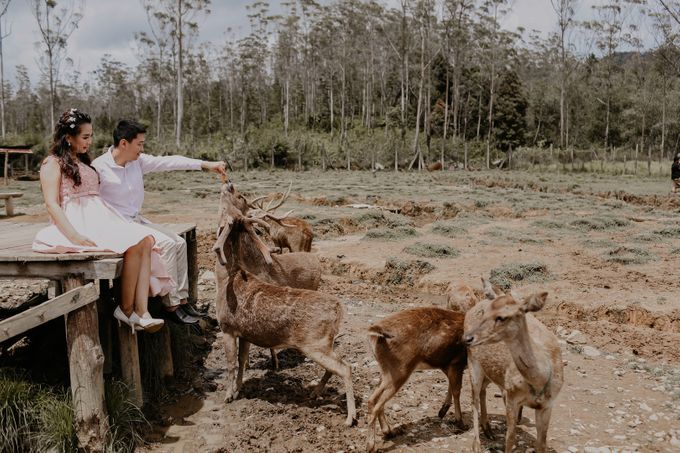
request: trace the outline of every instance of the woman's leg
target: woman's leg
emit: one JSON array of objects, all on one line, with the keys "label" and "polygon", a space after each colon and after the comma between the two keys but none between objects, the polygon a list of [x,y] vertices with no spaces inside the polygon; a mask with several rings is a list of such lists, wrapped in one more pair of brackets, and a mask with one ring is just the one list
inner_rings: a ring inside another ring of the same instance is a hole
[{"label": "woman's leg", "polygon": [[136,285],[135,298],[135,311],[141,318],[148,310],[148,300],[151,270],[151,254],[154,243],[152,236],[148,236],[141,242],[142,247],[138,277]]},{"label": "woman's leg", "polygon": [[124,260],[121,278],[121,308],[125,315],[129,317],[134,310],[137,286],[140,272],[140,268],[142,261],[143,246],[144,240],[128,249],[124,254]]}]

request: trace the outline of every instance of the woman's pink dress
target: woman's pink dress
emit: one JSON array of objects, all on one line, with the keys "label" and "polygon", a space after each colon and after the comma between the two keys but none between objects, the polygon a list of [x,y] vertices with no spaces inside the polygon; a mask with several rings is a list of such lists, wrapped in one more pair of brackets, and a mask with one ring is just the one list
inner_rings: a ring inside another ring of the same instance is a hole
[{"label": "woman's pink dress", "polygon": [[[110,251],[121,254],[138,243],[147,236],[153,236],[154,230],[139,224],[128,221],[102,199],[99,194],[99,179],[96,171],[82,162],[77,162],[81,178],[81,185],[76,187],[72,181],[62,175],[60,191],[60,203],[66,217],[77,232],[96,243],[97,247],[76,245],[69,241],[52,221],[50,226],[44,228],[37,233],[32,245],[34,251],[44,253],[66,253]],[[155,248],[151,254],[151,267],[150,296],[165,295],[175,286],[175,282],[169,276],[158,252]]]}]

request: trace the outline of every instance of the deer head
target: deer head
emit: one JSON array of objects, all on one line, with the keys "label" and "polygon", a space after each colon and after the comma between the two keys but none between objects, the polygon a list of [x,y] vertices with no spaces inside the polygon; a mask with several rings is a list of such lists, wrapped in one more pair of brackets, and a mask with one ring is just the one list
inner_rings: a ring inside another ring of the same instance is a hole
[{"label": "deer head", "polygon": [[219,219],[217,233],[217,239],[213,248],[220,265],[227,267],[232,273],[241,269],[241,260],[245,258],[242,254],[244,248],[242,242],[251,240],[268,265],[273,263],[269,249],[256,234],[252,225],[257,224],[268,230],[269,225],[260,219],[244,217],[242,210],[245,206],[247,212],[247,200],[239,193],[231,182],[225,182],[222,186],[221,190]]},{"label": "deer head", "polygon": [[502,295],[495,298],[486,306],[481,317],[477,319],[472,318],[464,334],[463,338],[467,345],[471,347],[487,343],[493,343],[514,338],[520,329],[526,313],[540,310],[544,306],[548,296],[548,292],[539,292],[531,295],[519,301],[512,295]]}]

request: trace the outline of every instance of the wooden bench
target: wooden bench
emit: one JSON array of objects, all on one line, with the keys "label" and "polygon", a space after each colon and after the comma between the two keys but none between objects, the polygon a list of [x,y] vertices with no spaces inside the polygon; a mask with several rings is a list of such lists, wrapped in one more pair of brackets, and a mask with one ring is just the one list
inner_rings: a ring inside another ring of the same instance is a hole
[{"label": "wooden bench", "polygon": [[5,200],[5,204],[6,216],[10,217],[14,215],[13,198],[18,198],[23,196],[23,193],[17,192],[7,192],[5,193],[0,193],[0,200]]},{"label": "wooden bench", "polygon": [[[114,308],[110,302],[113,290],[110,283],[120,278],[123,261],[122,256],[112,253],[42,254],[31,251],[32,240],[44,224],[23,224],[0,222],[0,278],[16,279],[37,278],[53,280],[57,289],[55,297],[35,307],[0,321],[0,343],[63,315],[66,325],[66,339],[76,426],[80,448],[89,451],[102,451],[108,426],[104,398],[104,371],[111,368],[112,352],[112,329],[116,328],[111,314]],[[122,377],[131,390],[131,399],[141,407],[143,400],[137,341],[137,335],[133,335],[127,325],[118,328]],[[189,299],[196,302],[198,273],[196,232],[194,224],[167,224],[166,227],[184,237],[188,245]],[[157,335],[161,335],[162,346],[159,354],[165,355],[161,372],[165,377],[173,374],[169,329],[166,325]]]}]

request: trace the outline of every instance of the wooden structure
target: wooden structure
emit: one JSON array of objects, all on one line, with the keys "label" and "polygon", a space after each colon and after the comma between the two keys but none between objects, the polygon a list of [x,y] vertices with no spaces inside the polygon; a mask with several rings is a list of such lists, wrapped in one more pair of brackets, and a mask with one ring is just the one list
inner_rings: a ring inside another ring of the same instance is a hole
[{"label": "wooden structure", "polygon": [[14,211],[13,198],[18,198],[23,196],[23,193],[19,192],[9,192],[5,193],[0,193],[0,200],[4,200],[5,206],[6,216],[9,217],[14,215]]},{"label": "wooden structure", "polygon": [[[36,253],[31,250],[32,239],[45,224],[23,224],[0,222],[0,278],[13,279],[39,278],[55,281],[58,292],[57,296],[35,307],[0,321],[0,343],[55,318],[64,316],[71,386],[79,444],[82,451],[102,451],[108,424],[104,399],[104,369],[110,369],[111,355],[111,330],[114,326],[113,310],[115,306],[110,303],[112,292],[110,281],[117,282],[121,273],[123,260],[121,255],[110,253],[46,254]],[[118,328],[122,377],[132,391],[132,401],[141,406],[143,401],[137,344],[137,335],[132,334],[129,326],[125,325]],[[195,301],[197,297],[197,246],[195,224],[170,224],[165,226],[185,238],[188,248],[189,284],[189,299]],[[169,327],[164,327],[160,334],[165,341],[161,352],[166,355],[163,370],[165,376],[172,375],[172,360],[169,339]]]},{"label": "wooden structure", "polygon": [[25,173],[28,174],[29,167],[28,162],[29,155],[33,153],[31,149],[33,145],[21,145],[19,146],[0,146],[0,153],[4,153],[4,169],[3,173],[4,177],[4,186],[8,185],[9,154],[24,154]]}]

